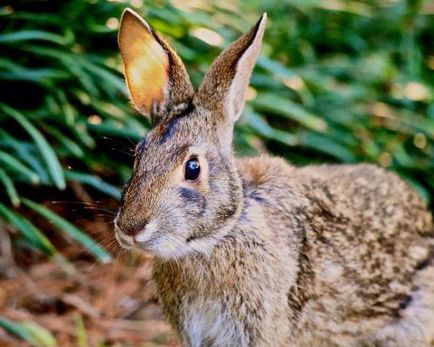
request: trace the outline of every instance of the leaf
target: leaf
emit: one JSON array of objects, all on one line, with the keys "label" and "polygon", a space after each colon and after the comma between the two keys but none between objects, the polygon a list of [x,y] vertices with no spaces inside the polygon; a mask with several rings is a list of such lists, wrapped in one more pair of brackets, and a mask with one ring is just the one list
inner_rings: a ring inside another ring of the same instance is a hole
[{"label": "leaf", "polygon": [[328,125],[323,119],[307,111],[297,104],[286,98],[277,95],[266,93],[262,93],[252,102],[255,107],[264,112],[269,112],[276,115],[296,121],[310,129],[323,132],[327,129]]},{"label": "leaf", "polygon": [[81,172],[73,171],[65,171],[65,175],[68,180],[76,181],[81,183],[86,184],[106,194],[115,198],[116,199],[120,199],[121,195],[120,189],[108,183],[103,181],[100,177]]},{"label": "leaf", "polygon": [[0,78],[3,78],[9,80],[28,81],[32,81],[43,84],[44,83],[51,79],[64,79],[70,77],[66,72],[59,69],[49,68],[31,68],[17,64],[16,62],[10,59],[0,58]]},{"label": "leaf", "polygon": [[245,112],[246,119],[248,123],[252,128],[256,132],[266,138],[271,140],[275,140],[280,142],[288,146],[294,146],[298,144],[298,140],[296,136],[287,132],[282,131],[278,129],[272,127],[258,114],[250,110]]},{"label": "leaf", "polygon": [[308,132],[303,132],[301,139],[301,144],[306,147],[316,150],[320,152],[325,153],[340,160],[344,162],[355,162],[356,158],[354,154],[348,149],[344,146],[321,134],[310,133]]},{"label": "leaf", "polygon": [[[16,19],[24,19],[25,21],[32,22],[42,22],[44,23],[60,25],[64,24],[63,19],[57,14],[58,15],[48,13],[44,13],[40,12],[36,17],[34,12],[27,12],[21,11],[19,12],[14,12],[13,14],[13,18]],[[12,14],[8,13],[9,17]]]},{"label": "leaf", "polygon": [[33,345],[34,346],[39,347],[37,343],[31,335],[29,331],[20,325],[0,316],[0,327],[1,327],[10,333],[18,337],[23,340],[27,341]]},{"label": "leaf", "polygon": [[25,328],[38,344],[38,346],[45,347],[56,347],[57,343],[55,339],[51,333],[46,329],[42,327],[34,322],[27,320],[25,320],[20,323],[21,326]]},{"label": "leaf", "polygon": [[82,318],[79,314],[78,316],[74,317],[75,324],[75,328],[77,339],[77,346],[80,347],[89,347],[88,340],[88,339],[85,326]]},{"label": "leaf", "polygon": [[39,177],[40,183],[48,185],[52,183],[45,169],[40,161],[40,157],[33,152],[34,144],[22,141],[17,140],[11,136],[4,130],[0,129],[0,143],[8,149],[12,149],[17,157],[27,164],[36,172]]},{"label": "leaf", "polygon": [[58,70],[41,68],[27,69],[24,68],[19,70],[0,71],[0,79],[18,81],[26,81],[35,82],[43,84],[47,83],[49,80],[60,79],[64,79],[68,77],[68,74]]},{"label": "leaf", "polygon": [[103,248],[99,245],[90,237],[86,233],[70,223],[61,217],[57,214],[45,207],[30,200],[22,198],[23,204],[27,206],[45,218],[49,221],[60,230],[66,233],[73,239],[82,245],[102,263],[107,263],[112,260],[112,256]]},{"label": "leaf", "polygon": [[96,64],[91,63],[89,59],[87,60],[80,60],[82,67],[86,69],[91,73],[98,79],[103,82],[100,86],[106,88],[107,94],[112,94],[117,91],[122,93],[123,95],[127,95],[125,83],[123,81],[120,76],[116,75],[109,70],[105,68],[101,67]]},{"label": "leaf", "polygon": [[0,217],[10,224],[15,226],[20,232],[29,242],[35,249],[37,249],[47,256],[53,256],[57,254],[57,251],[50,241],[46,237],[46,236],[30,222],[26,218],[7,208],[7,207],[0,203]]},{"label": "leaf", "polygon": [[14,207],[18,207],[20,204],[20,200],[16,190],[13,182],[11,179],[4,170],[0,168],[0,180],[3,184],[9,197],[11,202]]},{"label": "leaf", "polygon": [[44,129],[54,137],[61,143],[62,143],[69,152],[73,155],[79,158],[83,157],[84,153],[80,146],[75,142],[66,136],[59,130],[49,125],[45,124],[43,124]]},{"label": "leaf", "polygon": [[282,79],[297,76],[299,75],[293,71],[292,71],[277,61],[268,58],[262,57],[261,56],[258,60],[257,65],[262,68],[268,71]]},{"label": "leaf", "polygon": [[15,323],[5,318],[0,316],[0,327],[11,333],[19,338],[28,342],[35,347],[56,347],[57,343],[55,339],[51,333],[46,329],[35,323],[31,321],[25,320],[19,323]]},{"label": "leaf", "polygon": [[23,41],[32,41],[36,40],[41,41],[46,41],[58,44],[59,45],[63,45],[68,44],[67,40],[62,36],[45,31],[35,30],[24,30],[20,31],[17,31],[10,33],[0,35],[0,44],[11,44],[20,43]]},{"label": "leaf", "polygon": [[102,123],[97,125],[91,124],[88,125],[88,128],[96,133],[101,134],[112,137],[126,138],[137,141],[141,141],[140,140],[146,132],[146,129],[141,125],[132,121],[127,122],[127,124],[123,124],[118,121],[111,120],[107,120]]},{"label": "leaf", "polygon": [[58,189],[62,190],[66,188],[65,180],[63,170],[57,157],[53,149],[39,131],[28,121],[24,115],[17,111],[3,104],[0,104],[0,109],[1,109],[15,119],[29,134],[33,139],[40,152],[46,163],[48,171],[49,171],[54,183]]},{"label": "leaf", "polygon": [[95,139],[89,134],[85,125],[81,122],[77,121],[78,116],[76,111],[68,100],[66,95],[60,90],[55,93],[59,100],[60,104],[59,104],[61,108],[63,113],[64,121],[71,131],[75,134],[77,139],[79,140],[85,145],[90,148],[95,148]]},{"label": "leaf", "polygon": [[5,152],[1,151],[0,152],[0,162],[3,162],[6,166],[20,174],[21,174],[26,177],[34,184],[38,184],[40,181],[39,177],[36,173],[32,171],[19,161],[9,154]]}]

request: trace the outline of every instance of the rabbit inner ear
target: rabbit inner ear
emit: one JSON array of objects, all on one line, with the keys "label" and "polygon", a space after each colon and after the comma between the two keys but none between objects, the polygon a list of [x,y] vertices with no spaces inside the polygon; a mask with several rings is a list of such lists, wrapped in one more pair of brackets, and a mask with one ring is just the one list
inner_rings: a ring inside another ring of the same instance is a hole
[{"label": "rabbit inner ear", "polygon": [[138,110],[146,114],[150,114],[154,104],[161,104],[164,99],[164,92],[167,87],[168,77],[168,57],[164,50],[154,37],[149,26],[140,18],[130,10],[126,10],[122,17],[121,25],[119,35],[119,45],[124,64],[126,81],[131,97],[133,103]]},{"label": "rabbit inner ear", "polygon": [[171,107],[192,97],[193,89],[185,68],[179,57],[171,48],[144,20],[131,10],[127,8],[122,17],[118,41],[124,64],[126,81],[133,105],[143,114],[150,117],[155,124]]},{"label": "rabbit inner ear", "polygon": [[250,31],[243,35],[231,45],[223,51],[212,65],[209,71],[206,75],[198,91],[198,97],[201,104],[219,117],[218,124],[224,146],[231,146],[232,139],[233,125],[240,117],[245,103],[245,99],[252,71],[260,51],[266,22],[266,14],[264,14],[257,23]]}]

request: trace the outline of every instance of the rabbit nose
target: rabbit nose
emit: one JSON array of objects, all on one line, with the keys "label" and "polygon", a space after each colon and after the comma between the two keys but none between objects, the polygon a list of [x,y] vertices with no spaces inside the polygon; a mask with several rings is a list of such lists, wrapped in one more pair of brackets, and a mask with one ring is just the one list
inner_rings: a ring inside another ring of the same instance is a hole
[{"label": "rabbit nose", "polygon": [[126,235],[133,237],[139,234],[145,227],[147,223],[139,223],[141,224],[136,224],[127,226],[125,229],[122,229]]},{"label": "rabbit nose", "polygon": [[121,231],[126,235],[133,237],[137,235],[143,230],[144,230],[147,224],[147,221],[144,221],[140,223],[126,223],[118,222],[118,226]]}]

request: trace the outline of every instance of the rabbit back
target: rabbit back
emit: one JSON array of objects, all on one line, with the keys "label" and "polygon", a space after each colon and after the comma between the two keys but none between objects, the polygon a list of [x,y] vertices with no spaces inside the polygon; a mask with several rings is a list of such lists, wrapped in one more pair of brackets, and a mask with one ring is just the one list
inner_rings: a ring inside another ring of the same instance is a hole
[{"label": "rabbit back", "polygon": [[[240,171],[244,177],[246,195],[262,205],[267,223],[276,233],[276,247],[282,247],[282,234],[287,235],[288,249],[296,248],[298,252],[297,279],[288,294],[288,300],[300,334],[299,339],[309,341],[308,345],[313,345],[312,340],[327,340],[331,336],[340,336],[341,344],[348,345],[361,336],[375,336],[375,332],[393,322],[414,315],[409,312],[422,302],[428,302],[434,298],[433,284],[428,280],[421,284],[425,278],[432,278],[431,261],[434,229],[432,223],[432,216],[417,193],[396,175],[372,165],[323,165],[300,168],[289,166],[280,158],[264,158],[240,160]],[[426,321],[433,323],[434,310],[431,306]],[[420,290],[418,294],[413,291],[417,286]],[[429,329],[434,330],[434,323]]]}]

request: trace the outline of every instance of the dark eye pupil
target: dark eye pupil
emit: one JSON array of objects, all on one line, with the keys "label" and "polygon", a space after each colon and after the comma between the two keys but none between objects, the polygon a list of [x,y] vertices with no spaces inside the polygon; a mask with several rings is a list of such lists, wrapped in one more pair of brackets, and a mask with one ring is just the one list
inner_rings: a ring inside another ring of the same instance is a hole
[{"label": "dark eye pupil", "polygon": [[196,159],[191,159],[187,161],[185,169],[185,179],[188,180],[196,180],[199,176],[200,172],[200,168],[199,161]]}]

